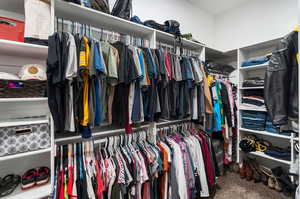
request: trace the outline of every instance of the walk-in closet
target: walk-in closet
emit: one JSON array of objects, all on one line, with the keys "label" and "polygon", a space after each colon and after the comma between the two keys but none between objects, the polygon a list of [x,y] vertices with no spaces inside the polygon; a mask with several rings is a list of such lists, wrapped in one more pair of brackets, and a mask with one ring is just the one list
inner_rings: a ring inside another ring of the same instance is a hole
[{"label": "walk-in closet", "polygon": [[300,19],[299,0],[230,0],[224,1],[210,0],[0,0],[0,199],[11,199],[199,199],[203,198],[220,199],[300,199],[299,176],[299,70],[298,34]]}]

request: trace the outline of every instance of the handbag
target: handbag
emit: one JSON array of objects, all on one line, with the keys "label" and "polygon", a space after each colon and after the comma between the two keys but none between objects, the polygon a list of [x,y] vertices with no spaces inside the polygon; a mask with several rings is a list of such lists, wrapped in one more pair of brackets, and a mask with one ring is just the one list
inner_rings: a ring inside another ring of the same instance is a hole
[{"label": "handbag", "polygon": [[42,149],[49,148],[51,144],[49,125],[48,123],[43,123],[39,124],[23,125],[18,126],[8,127],[0,127],[0,157],[20,153]]}]

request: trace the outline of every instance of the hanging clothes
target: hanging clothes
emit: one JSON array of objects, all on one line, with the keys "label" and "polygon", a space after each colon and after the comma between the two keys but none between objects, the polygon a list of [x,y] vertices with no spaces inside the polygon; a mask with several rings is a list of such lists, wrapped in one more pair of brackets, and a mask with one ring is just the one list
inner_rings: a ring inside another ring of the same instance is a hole
[{"label": "hanging clothes", "polygon": [[[60,198],[92,198],[99,199],[110,198],[125,199],[160,198],[165,199],[169,198],[180,199],[184,198],[191,199],[211,196],[209,191],[215,184],[215,178],[216,168],[214,166],[212,155],[213,151],[211,142],[205,132],[191,128],[181,128],[181,130],[172,128],[167,128],[170,130],[158,131],[159,136],[156,142],[152,142],[140,139],[133,141],[130,139],[138,134],[142,135],[146,132],[140,132],[125,136],[129,136],[128,142],[120,142],[120,145],[110,145],[102,147],[91,142],[86,142],[75,144],[71,144],[64,146],[58,146],[56,157],[56,170],[54,187],[55,193],[51,195],[53,199]],[[121,137],[110,137],[106,140],[110,142]]]}]

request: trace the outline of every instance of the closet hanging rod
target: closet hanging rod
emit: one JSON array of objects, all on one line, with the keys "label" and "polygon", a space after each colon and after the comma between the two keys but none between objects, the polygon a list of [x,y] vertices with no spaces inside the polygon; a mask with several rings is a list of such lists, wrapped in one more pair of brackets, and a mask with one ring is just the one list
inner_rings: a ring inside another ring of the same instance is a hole
[{"label": "closet hanging rod", "polygon": [[[79,28],[80,30],[81,26],[83,29],[83,26],[87,26],[87,30],[88,32],[90,28],[91,31],[95,31],[95,32],[113,35],[114,34],[119,34],[121,36],[130,36],[130,37],[135,39],[148,40],[141,37],[136,37],[138,36],[131,35],[127,33],[123,33],[118,31],[114,31],[102,28],[97,28],[87,24],[83,24],[78,22],[76,22],[69,20],[65,20],[61,18],[57,18],[56,21],[57,21],[61,24],[62,23],[65,25],[74,26],[78,26],[74,29]],[[56,24],[56,31],[58,28],[58,24]]]},{"label": "closet hanging rod", "polygon": [[169,121],[165,121],[160,123],[156,123],[158,124],[155,126],[160,127],[171,125],[174,125],[188,122],[192,122],[190,118],[186,119],[177,120]]},{"label": "closet hanging rod", "polygon": [[[85,141],[96,140],[98,140],[106,137],[115,136],[122,134],[125,134],[125,129],[123,128],[121,129],[117,129],[105,131],[95,132],[92,133],[92,138],[86,139],[81,137],[80,135],[68,137],[63,138],[55,139],[55,144],[58,145],[64,145],[73,143],[77,143]],[[139,127],[135,127],[134,126],[133,131],[138,131],[142,130],[147,129],[152,125],[150,124],[146,124],[148,125],[143,125]]]}]

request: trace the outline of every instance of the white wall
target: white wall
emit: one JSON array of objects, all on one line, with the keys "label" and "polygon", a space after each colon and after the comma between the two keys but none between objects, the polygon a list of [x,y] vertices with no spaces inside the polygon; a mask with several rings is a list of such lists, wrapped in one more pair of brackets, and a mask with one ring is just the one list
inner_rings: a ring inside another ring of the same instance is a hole
[{"label": "white wall", "polygon": [[215,48],[225,51],[273,39],[281,37],[289,33],[298,24],[297,19],[297,0],[251,0],[247,3],[246,3],[215,16]]},{"label": "white wall", "polygon": [[[177,20],[181,24],[181,33],[192,33],[194,38],[201,42],[206,44],[213,45],[214,41],[214,19],[213,15],[208,13],[205,11],[200,9],[186,0],[133,0],[133,15],[139,16],[142,21],[148,20],[152,19],[159,23],[164,23],[164,21],[171,19]],[[110,1],[112,9],[114,1]]]}]

